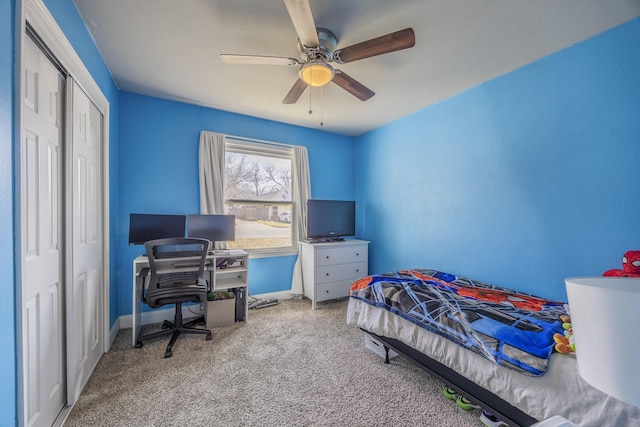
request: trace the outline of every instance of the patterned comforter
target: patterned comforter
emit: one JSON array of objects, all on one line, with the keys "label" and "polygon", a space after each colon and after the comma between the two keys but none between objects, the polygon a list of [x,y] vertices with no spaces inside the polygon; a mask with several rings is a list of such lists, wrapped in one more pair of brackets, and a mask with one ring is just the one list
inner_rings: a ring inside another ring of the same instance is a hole
[{"label": "patterned comforter", "polygon": [[559,316],[565,314],[564,303],[545,299],[442,272],[425,269],[413,269],[364,277],[351,285],[350,296],[376,306],[382,307],[459,344],[498,364],[528,375],[537,376],[544,374],[555,343],[553,337],[554,333],[563,333]]}]

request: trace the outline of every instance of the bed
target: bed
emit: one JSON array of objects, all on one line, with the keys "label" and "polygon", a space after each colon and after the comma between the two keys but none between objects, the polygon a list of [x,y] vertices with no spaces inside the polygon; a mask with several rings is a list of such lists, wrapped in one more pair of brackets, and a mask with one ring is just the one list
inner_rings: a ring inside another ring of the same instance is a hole
[{"label": "bed", "polygon": [[564,303],[544,299],[447,273],[428,269],[412,269],[363,277],[352,284],[347,313],[347,323],[358,327],[385,346],[408,358],[458,392],[512,426],[528,426],[555,415],[560,415],[582,426],[640,426],[640,409],[609,396],[590,386],[578,376],[575,355],[555,353],[553,335],[563,331],[559,316],[566,313]]}]

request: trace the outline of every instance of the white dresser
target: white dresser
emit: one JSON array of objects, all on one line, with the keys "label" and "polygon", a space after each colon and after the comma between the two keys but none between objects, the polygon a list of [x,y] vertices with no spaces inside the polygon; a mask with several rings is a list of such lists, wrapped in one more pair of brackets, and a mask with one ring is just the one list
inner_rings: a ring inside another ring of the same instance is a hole
[{"label": "white dresser", "polygon": [[348,296],[350,286],[355,280],[368,274],[368,241],[358,240],[347,240],[339,242],[315,243],[300,242],[300,252],[302,267],[304,295],[312,301],[312,308],[315,309],[317,302]]}]

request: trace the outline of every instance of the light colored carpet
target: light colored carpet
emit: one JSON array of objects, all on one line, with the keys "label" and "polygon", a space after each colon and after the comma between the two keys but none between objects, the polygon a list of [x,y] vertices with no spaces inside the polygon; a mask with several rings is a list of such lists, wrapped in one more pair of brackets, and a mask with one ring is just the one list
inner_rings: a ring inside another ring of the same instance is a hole
[{"label": "light colored carpet", "polygon": [[113,347],[101,360],[66,422],[65,426],[368,426],[435,426],[478,427],[480,411],[464,412],[441,394],[442,385],[420,369],[398,356],[387,366],[381,357],[365,347],[362,331],[345,323],[347,300],[320,303],[314,312],[308,299],[285,301],[275,306],[249,311],[248,322],[213,329],[213,341],[206,341],[203,336],[181,336],[174,348],[172,358],[163,359],[167,338],[147,342],[141,350],[131,347],[131,329],[120,331]]}]

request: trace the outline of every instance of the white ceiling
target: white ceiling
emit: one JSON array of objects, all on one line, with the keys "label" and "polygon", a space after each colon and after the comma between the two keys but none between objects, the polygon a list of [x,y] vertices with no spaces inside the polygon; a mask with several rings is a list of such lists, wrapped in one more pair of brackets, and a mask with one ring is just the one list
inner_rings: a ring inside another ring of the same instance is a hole
[{"label": "white ceiling", "polygon": [[413,48],[336,66],[375,92],[375,96],[364,103],[331,82],[323,88],[307,89],[295,105],[286,105],[281,102],[297,78],[297,68],[288,66],[223,64],[218,57],[222,53],[294,57],[300,60],[295,30],[282,0],[74,0],[118,87],[127,91],[200,105],[272,120],[356,136],[422,109],[467,89],[588,38],[640,15],[640,0],[328,0],[309,0],[316,26],[328,28],[336,34],[340,48],[409,27],[415,30],[416,44]]}]

